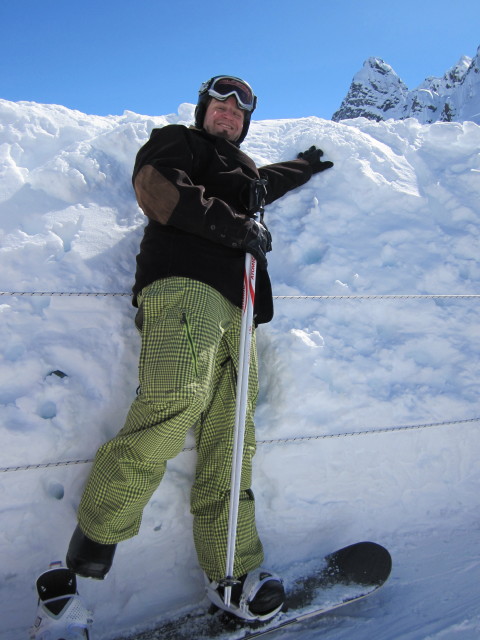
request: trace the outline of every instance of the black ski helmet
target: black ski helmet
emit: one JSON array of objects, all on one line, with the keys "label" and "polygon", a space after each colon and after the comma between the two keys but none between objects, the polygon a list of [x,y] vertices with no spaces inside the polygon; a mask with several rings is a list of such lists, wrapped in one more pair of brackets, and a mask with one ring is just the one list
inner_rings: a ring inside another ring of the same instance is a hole
[{"label": "black ski helmet", "polygon": [[220,75],[222,76],[214,76],[200,86],[198,101],[195,110],[195,127],[202,129],[206,110],[211,97],[221,100],[225,100],[232,95],[236,96],[237,104],[244,113],[244,122],[241,134],[235,142],[238,146],[245,139],[250,125],[251,116],[256,107],[257,99],[248,83],[242,79],[232,76]]}]

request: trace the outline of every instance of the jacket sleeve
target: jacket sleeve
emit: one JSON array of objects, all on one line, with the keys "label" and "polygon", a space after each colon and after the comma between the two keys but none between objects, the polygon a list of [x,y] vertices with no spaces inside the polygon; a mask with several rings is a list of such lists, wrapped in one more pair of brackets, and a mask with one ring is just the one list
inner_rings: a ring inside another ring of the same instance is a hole
[{"label": "jacket sleeve", "polygon": [[188,142],[185,128],[177,125],[170,125],[153,131],[150,139],[138,152],[135,164],[132,181],[139,206],[147,216],[163,225],[169,225],[218,243],[235,248],[240,247],[248,231],[249,218],[245,215],[237,212],[223,200],[213,197],[205,197],[204,186],[193,184],[191,177],[194,165],[193,153]]},{"label": "jacket sleeve", "polygon": [[266,202],[267,205],[283,196],[287,192],[304,184],[313,176],[312,171],[308,162],[302,159],[295,159],[297,160],[288,161],[264,166],[259,169],[260,177],[268,179]]}]

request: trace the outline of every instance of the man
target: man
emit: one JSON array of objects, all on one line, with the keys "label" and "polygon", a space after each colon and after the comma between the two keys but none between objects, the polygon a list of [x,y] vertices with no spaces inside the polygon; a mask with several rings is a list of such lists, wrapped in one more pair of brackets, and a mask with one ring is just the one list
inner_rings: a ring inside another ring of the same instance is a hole
[{"label": "man", "polygon": [[257,393],[257,358],[253,338],[234,575],[237,580],[229,607],[223,604],[230,480],[245,252],[250,252],[259,262],[254,314],[256,324],[270,321],[274,311],[266,255],[271,248],[269,231],[254,218],[261,197],[268,204],[309,180],[313,174],[333,166],[321,161],[322,151],[312,147],[294,160],[258,168],[239,148],[248,131],[256,99],[250,86],[239,78],[218,75],[201,85],[193,128],[172,124],[152,131],[150,139],[138,152],[132,178],[137,200],[148,219],[138,257],[133,303],[138,307],[136,322],[142,336],[139,370],[140,390],[128,414],[125,426],[115,438],[100,447],[78,511],[78,524],[67,552],[67,566],[81,576],[103,579],[111,566],[117,543],[138,533],[142,511],[163,477],[167,461],[182,450],[188,429],[194,428],[198,460],[191,498],[195,543],[199,562],[205,573],[208,597],[219,606],[246,620],[267,619],[279,612],[285,598],[281,579],[260,569],[264,555],[255,525],[254,498],[251,488],[251,463],[255,448],[253,417]]}]

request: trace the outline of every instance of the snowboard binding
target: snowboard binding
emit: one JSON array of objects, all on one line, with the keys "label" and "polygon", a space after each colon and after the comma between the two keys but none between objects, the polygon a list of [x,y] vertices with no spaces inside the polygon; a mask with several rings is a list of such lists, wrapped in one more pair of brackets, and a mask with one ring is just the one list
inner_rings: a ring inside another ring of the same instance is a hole
[{"label": "snowboard binding", "polygon": [[75,573],[69,569],[63,567],[61,562],[51,563],[49,570],[41,574],[37,580],[36,584],[38,596],[38,603],[37,616],[34,624],[30,630],[30,640],[90,640],[89,629],[93,621],[91,612],[85,607],[78,594]]},{"label": "snowboard binding", "polygon": [[282,580],[278,576],[261,569],[257,569],[234,581],[232,592],[232,598],[230,604],[226,605],[224,601],[224,586],[223,582],[211,581],[205,574],[205,583],[207,595],[214,608],[222,610],[234,618],[250,622],[263,622],[271,619],[280,612],[285,600],[285,593]]}]

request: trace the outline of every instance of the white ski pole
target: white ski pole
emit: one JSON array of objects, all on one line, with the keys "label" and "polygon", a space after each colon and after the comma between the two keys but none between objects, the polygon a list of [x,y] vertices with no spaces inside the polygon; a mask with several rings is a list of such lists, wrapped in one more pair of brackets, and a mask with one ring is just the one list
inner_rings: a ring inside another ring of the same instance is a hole
[{"label": "white ski pole", "polygon": [[[239,349],[239,358],[236,395],[236,404],[232,461],[229,515],[227,542],[226,575],[222,582],[224,589],[224,604],[230,607],[231,597],[231,589],[237,582],[233,575],[241,481],[246,417],[248,394],[248,387],[252,337],[254,328],[253,323],[257,261],[250,253],[246,253],[244,273],[242,315]],[[265,199],[267,192],[267,179],[260,179],[255,182],[254,188],[251,192],[250,209],[257,210],[260,215],[260,222],[263,224]]]},{"label": "white ski pole", "polygon": [[241,479],[248,391],[248,385],[250,358],[253,329],[253,313],[255,297],[255,289],[257,260],[247,252],[245,261],[243,299],[237,384],[236,406],[231,481],[227,547],[226,576],[222,583],[224,584],[224,602],[226,606],[230,606],[232,586],[237,583],[233,575]]}]

